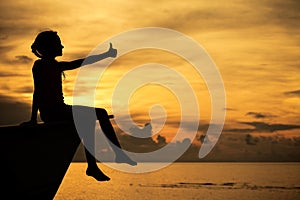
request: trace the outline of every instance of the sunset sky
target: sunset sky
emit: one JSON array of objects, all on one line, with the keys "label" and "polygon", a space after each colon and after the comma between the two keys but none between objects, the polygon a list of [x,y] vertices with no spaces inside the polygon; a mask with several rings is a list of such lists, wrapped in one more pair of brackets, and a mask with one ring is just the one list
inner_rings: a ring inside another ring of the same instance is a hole
[{"label": "sunset sky", "polygon": [[[249,133],[255,136],[262,136],[275,137],[279,135],[288,138],[300,137],[300,2],[295,0],[260,0],[246,1],[240,0],[218,1],[191,0],[185,1],[180,0],[155,2],[150,0],[142,1],[103,0],[69,1],[47,0],[15,1],[1,1],[0,24],[0,49],[1,53],[0,66],[0,110],[0,125],[16,124],[30,119],[30,110],[33,88],[33,83],[31,70],[33,62],[37,59],[31,52],[30,46],[37,34],[41,31],[50,29],[57,31],[65,48],[63,56],[56,59],[66,61],[84,57],[90,53],[98,44],[117,34],[137,28],[150,27],[162,27],[176,30],[194,39],[205,49],[214,61],[223,79],[226,95],[226,120],[222,134],[227,134],[241,136]],[[200,113],[199,135],[204,134],[204,128],[209,122],[211,114],[210,96],[204,81],[189,63],[175,55],[160,50],[148,49],[132,52],[116,59],[108,69],[98,87],[96,98],[96,106],[106,108],[112,115],[111,100],[115,85],[120,78],[128,71],[139,65],[150,63],[161,63],[181,73],[191,84],[198,98]],[[190,104],[187,102],[178,102],[175,95],[165,88],[154,85],[150,85],[141,88],[134,93],[130,100],[130,111],[136,124],[142,126],[150,121],[149,112],[151,105],[158,104],[162,105],[166,111],[167,115],[165,127],[159,127],[152,123],[153,131],[161,135],[170,141],[176,132],[180,118],[180,103]],[[63,83],[66,103],[72,104],[72,91],[78,70],[66,72],[66,78]],[[150,70],[139,74],[134,81],[142,79],[146,75],[160,76],[162,80],[167,80],[176,83],[176,79],[171,78],[166,74],[156,74]],[[113,43],[117,50],[121,44]],[[82,87],[88,87],[87,81]],[[117,115],[122,113],[112,113]]]}]

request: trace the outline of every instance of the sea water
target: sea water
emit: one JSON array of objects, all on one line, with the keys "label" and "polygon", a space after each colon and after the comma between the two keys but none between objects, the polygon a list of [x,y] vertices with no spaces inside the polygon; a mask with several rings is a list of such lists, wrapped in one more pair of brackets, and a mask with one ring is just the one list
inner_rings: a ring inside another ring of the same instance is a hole
[{"label": "sea water", "polygon": [[[103,164],[97,164],[111,180],[107,182],[98,182],[92,178],[85,175],[86,163],[72,163],[55,197],[55,200],[81,200],[98,200],[111,200],[127,199],[156,200],[176,200],[193,199],[224,200],[228,199],[233,200],[254,200],[271,199],[296,200],[300,199],[300,163],[226,163],[221,162],[217,163],[174,163],[158,171],[139,174],[135,174],[122,172],[109,167]],[[146,167],[152,163],[142,163]]]}]

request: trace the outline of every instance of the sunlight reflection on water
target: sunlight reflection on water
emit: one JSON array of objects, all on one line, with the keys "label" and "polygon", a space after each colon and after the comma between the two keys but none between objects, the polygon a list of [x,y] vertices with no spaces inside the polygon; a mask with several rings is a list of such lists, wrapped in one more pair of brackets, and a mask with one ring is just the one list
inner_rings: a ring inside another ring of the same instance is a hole
[{"label": "sunlight reflection on water", "polygon": [[[86,163],[72,163],[55,198],[56,200],[65,199],[163,199],[230,199],[299,199],[300,195],[300,167],[299,163],[175,163],[161,170],[155,172],[140,174],[134,174],[126,173],[111,169],[104,165],[98,164],[101,169],[112,179],[108,182],[97,182],[85,175]],[[145,167],[158,163],[142,163]]]}]

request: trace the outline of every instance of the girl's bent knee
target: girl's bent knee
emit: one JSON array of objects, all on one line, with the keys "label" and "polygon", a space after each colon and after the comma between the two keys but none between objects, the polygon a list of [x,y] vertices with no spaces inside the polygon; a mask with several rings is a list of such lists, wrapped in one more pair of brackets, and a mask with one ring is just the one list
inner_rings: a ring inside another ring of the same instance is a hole
[{"label": "girl's bent knee", "polygon": [[108,114],[106,110],[102,108],[96,108],[96,112],[97,116],[102,118],[103,117],[108,117]]}]

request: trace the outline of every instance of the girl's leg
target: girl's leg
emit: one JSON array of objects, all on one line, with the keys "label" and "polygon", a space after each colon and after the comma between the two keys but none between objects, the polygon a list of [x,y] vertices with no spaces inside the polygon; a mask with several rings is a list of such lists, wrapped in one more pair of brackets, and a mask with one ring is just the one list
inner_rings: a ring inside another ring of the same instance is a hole
[{"label": "girl's leg", "polygon": [[94,156],[85,148],[85,153],[88,165],[86,172],[86,175],[94,177],[97,181],[108,181],[111,179],[103,173],[98,167],[96,163],[97,162]]},{"label": "girl's leg", "polygon": [[[79,106],[75,108],[82,114],[84,119],[84,123],[80,126],[77,127],[79,132],[84,134],[79,136],[82,138],[85,148],[85,153],[88,166],[87,167],[86,174],[95,178],[96,180],[101,181],[108,181],[111,179],[103,173],[98,167],[96,158],[94,157],[95,143],[95,125],[96,119],[91,118],[84,116],[88,113],[87,107]],[[89,150],[87,148],[85,147],[89,147]],[[90,151],[93,151],[92,154]]]},{"label": "girl's leg", "polygon": [[101,128],[105,135],[113,144],[119,148],[121,148],[121,146],[116,135],[116,134],[110,121],[106,110],[101,108],[96,108],[96,112],[97,118],[99,121]]},{"label": "girl's leg", "polygon": [[105,135],[113,144],[111,146],[116,155],[116,162],[123,163],[127,163],[131,165],[136,165],[137,163],[129,158],[122,150],[122,149],[112,125],[109,119],[109,117],[106,110],[101,108],[95,108],[96,110],[97,119],[98,119],[102,130]]},{"label": "girl's leg", "polygon": [[[86,172],[87,175],[90,176],[94,177],[97,181],[108,181],[111,179],[103,173],[98,167],[96,158],[94,157],[95,153],[95,124],[96,124],[94,119],[90,119],[92,120],[87,120],[86,124],[85,122],[86,128],[86,133],[88,133],[83,136],[83,141],[85,145],[85,153],[88,165]],[[86,147],[87,145],[90,149],[90,152]]]}]

